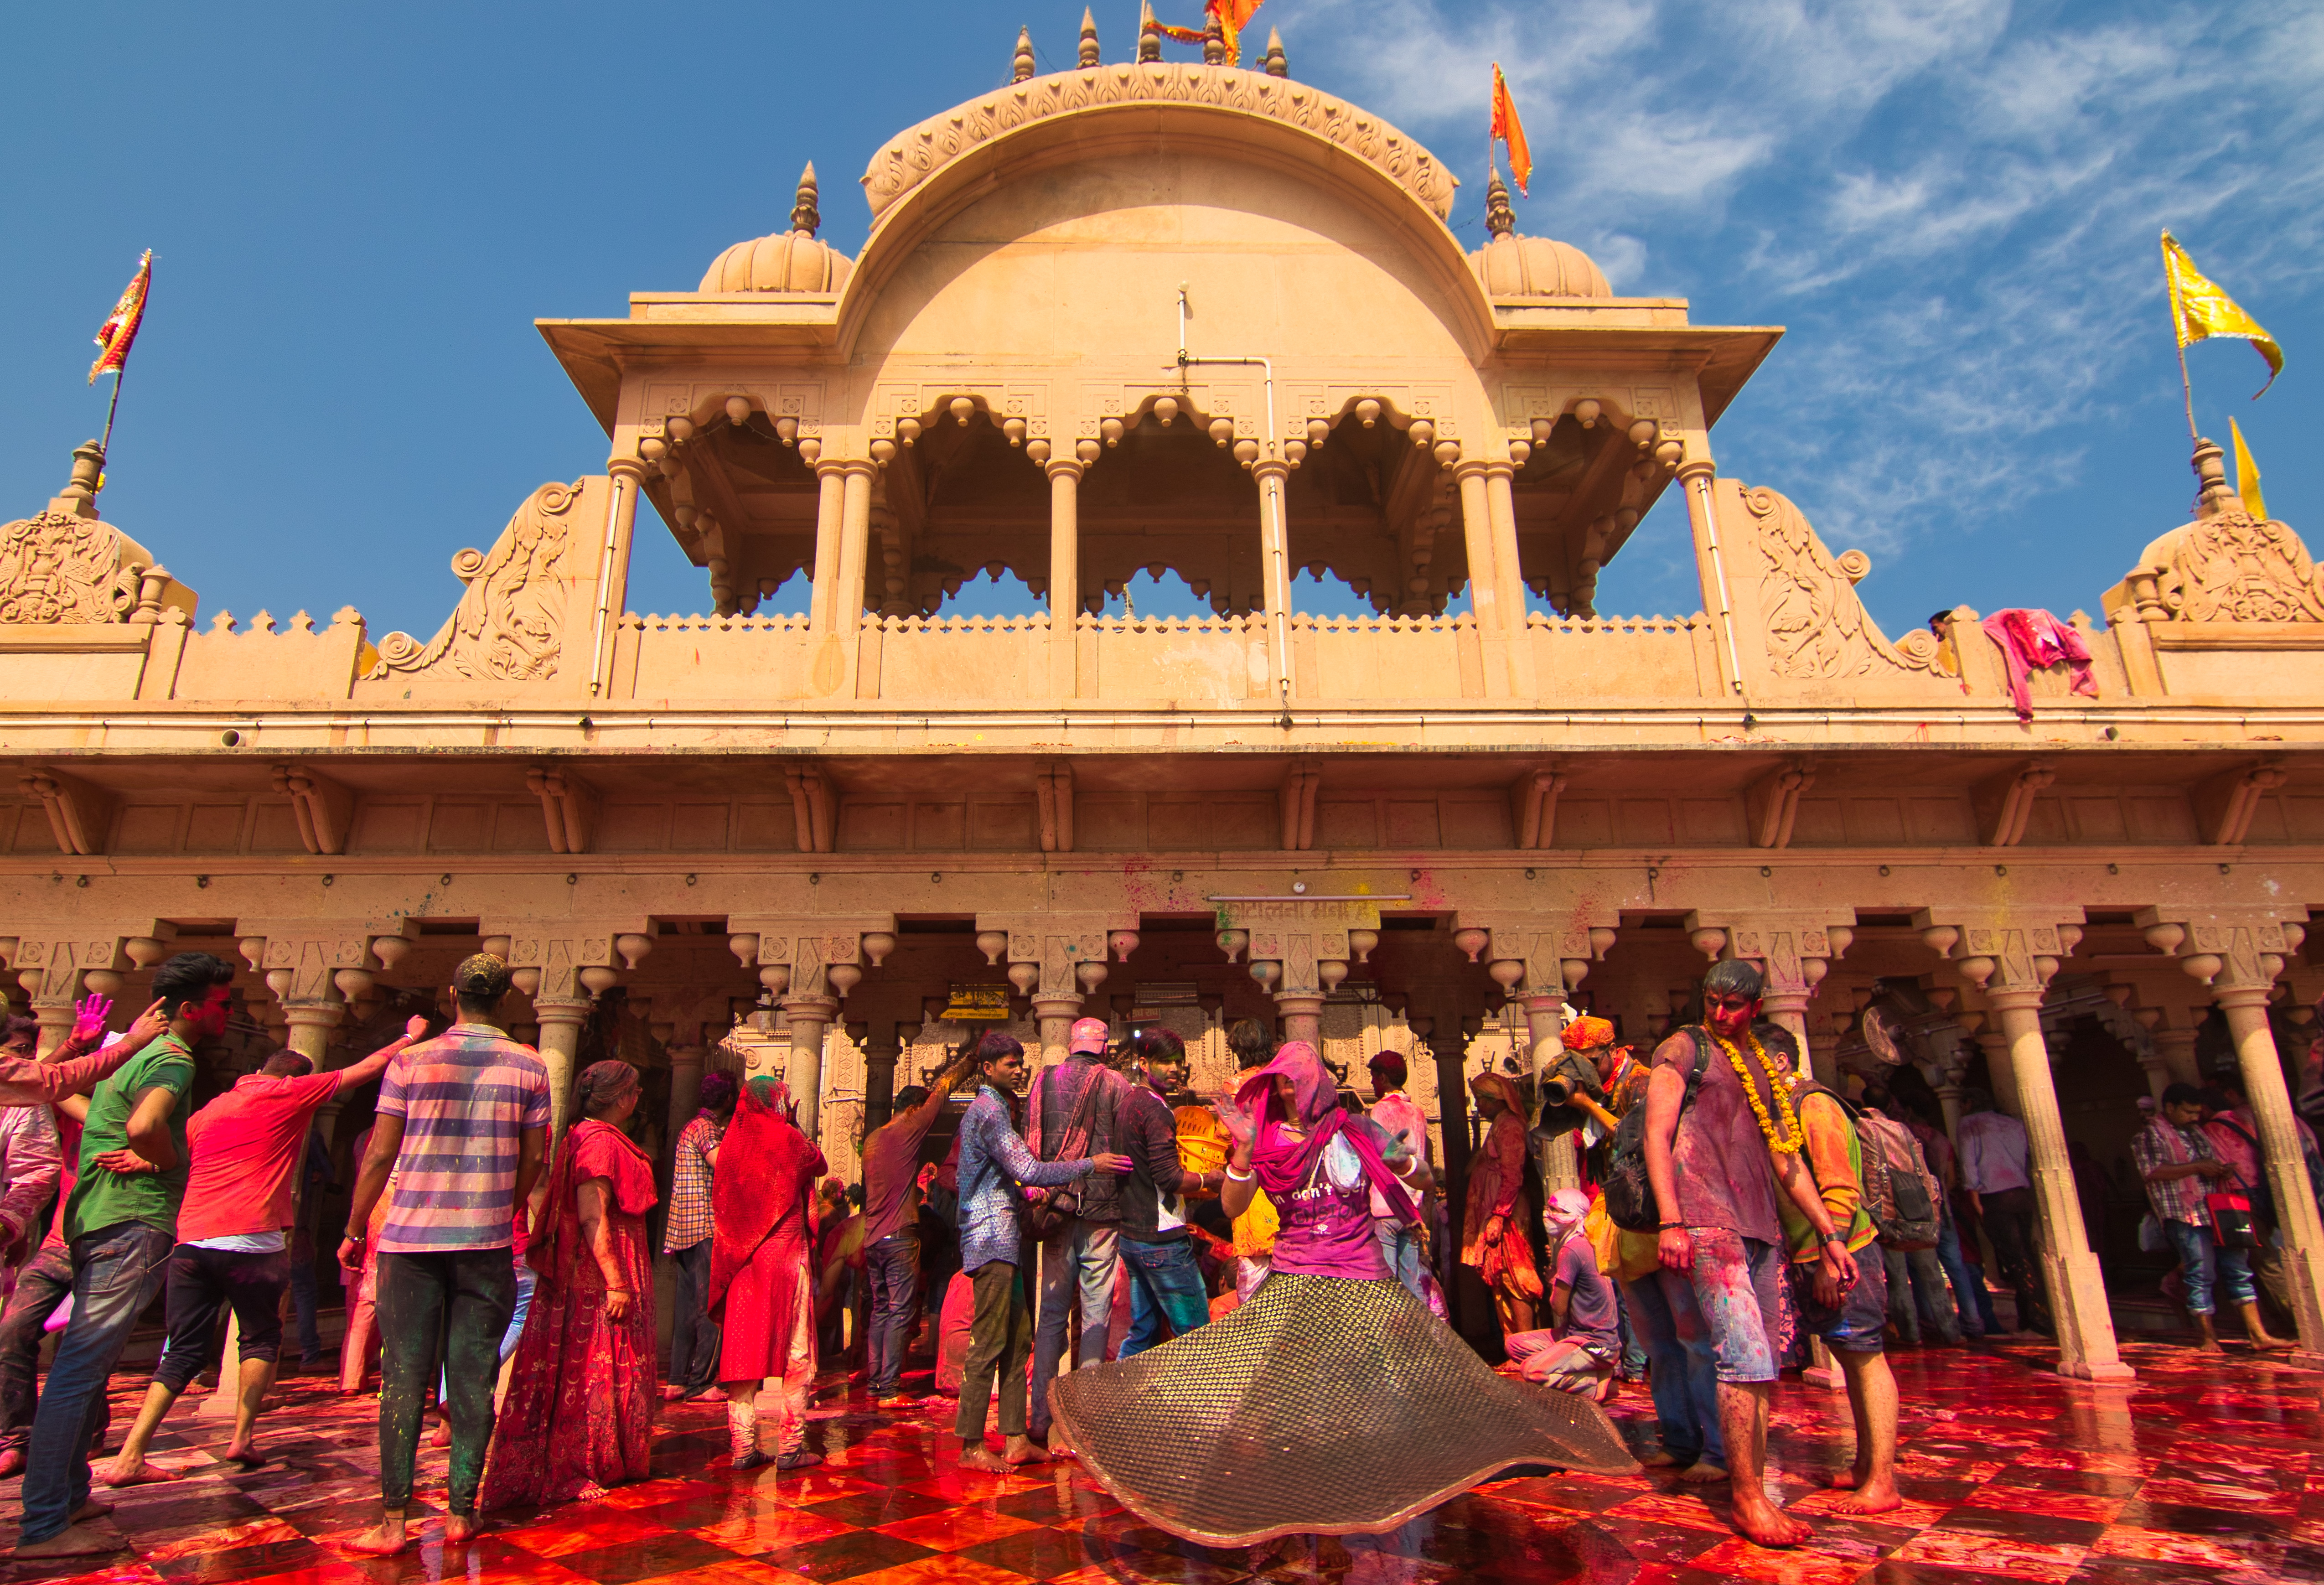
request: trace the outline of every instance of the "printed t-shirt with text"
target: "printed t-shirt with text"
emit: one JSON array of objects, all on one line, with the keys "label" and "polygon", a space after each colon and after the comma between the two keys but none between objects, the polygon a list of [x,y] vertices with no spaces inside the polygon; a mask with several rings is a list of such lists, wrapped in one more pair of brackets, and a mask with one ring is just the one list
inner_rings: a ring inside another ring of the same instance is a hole
[{"label": "printed t-shirt with text", "polygon": [[407,1048],[392,1062],[383,1080],[376,1112],[405,1120],[389,1212],[377,1247],[383,1252],[411,1254],[501,1248],[510,1245],[515,1181],[523,1132],[549,1126],[550,1099],[547,1069],[537,1053],[490,1026],[456,1024],[442,1036]]},{"label": "printed t-shirt with text", "polygon": [[282,1231],[291,1225],[291,1175],[316,1111],[337,1092],[340,1076],[335,1072],[293,1076],[260,1074],[247,1075],[194,1115],[186,1130],[192,1155],[190,1175],[179,1218],[178,1240],[190,1244],[218,1238]]},{"label": "printed t-shirt with text", "polygon": [[[174,1237],[179,1210],[188,1182],[186,1131],[189,1107],[186,1097],[196,1074],[189,1047],[175,1035],[164,1033],[92,1092],[81,1138],[76,1180],[66,1219],[65,1236],[69,1242],[88,1232],[134,1221],[154,1227]],[[127,1126],[141,1092],[155,1088],[166,1090],[176,1098],[168,1120],[178,1165],[165,1171],[125,1174],[91,1167],[95,1156],[130,1147]]]}]

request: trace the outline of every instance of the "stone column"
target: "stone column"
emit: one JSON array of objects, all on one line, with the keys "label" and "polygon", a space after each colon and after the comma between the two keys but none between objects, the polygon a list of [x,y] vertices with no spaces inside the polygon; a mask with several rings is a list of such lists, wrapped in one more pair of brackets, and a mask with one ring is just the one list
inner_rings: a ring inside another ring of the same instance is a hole
[{"label": "stone column", "polygon": [[1284,502],[1284,484],[1290,465],[1277,456],[1256,460],[1250,465],[1259,494],[1264,608],[1267,615],[1272,702],[1287,705],[1292,692],[1289,624],[1292,613],[1291,570],[1288,560],[1287,521]]},{"label": "stone column", "polygon": [[1853,938],[1852,926],[1825,923],[1812,916],[1762,916],[1723,925],[1699,912],[1687,920],[1695,945],[1708,956],[1751,960],[1764,975],[1763,1010],[1766,1017],[1791,1033],[1799,1048],[1800,1060],[1818,1081],[1836,1088],[1839,1077],[1829,1046],[1820,1054],[1809,1039],[1805,1012],[1831,961],[1844,954]]},{"label": "stone column", "polygon": [[[2164,1067],[2164,1083],[2180,1082],[2192,1084],[2200,1083],[2196,1052],[2198,1030],[2193,1027],[2199,1019],[2191,1013],[2183,1016],[2188,1027],[2157,1027],[2152,1033],[2158,1058]],[[2159,1100],[2161,1090],[2159,1085],[2154,1091]]]},{"label": "stone column", "polygon": [[594,1004],[590,999],[535,998],[534,1018],[540,1027],[539,1052],[548,1070],[551,1092],[552,1111],[550,1129],[551,1147],[561,1138],[570,1118],[577,1071],[577,1057],[581,1031],[590,1017]]},{"label": "stone column", "polygon": [[1514,508],[1513,487],[1514,466],[1503,460],[1485,463],[1488,516],[1494,553],[1496,596],[1508,636],[1512,687],[1517,695],[1527,697],[1535,693],[1533,655],[1526,627],[1527,604]]},{"label": "stone column", "polygon": [[1484,684],[1487,696],[1506,697],[1512,692],[1509,659],[1511,643],[1508,614],[1503,609],[1487,479],[1487,464],[1471,460],[1456,466],[1472,613],[1484,664]]},{"label": "stone column", "polygon": [[[1076,622],[1080,613],[1078,541],[1078,485],[1085,465],[1081,458],[1054,458],[1045,465],[1051,487],[1050,549],[1047,597],[1050,617],[1048,688],[1054,697],[1071,698],[1077,693]],[[1100,449],[1096,442],[1084,442],[1093,454]]]},{"label": "stone column", "polygon": [[818,462],[816,470],[818,484],[817,519],[810,602],[810,630],[820,637],[834,631],[834,615],[839,594],[846,463],[833,460]]},{"label": "stone column", "polygon": [[329,1034],[341,1023],[346,1007],[343,1001],[317,1001],[286,1002],[283,1010],[289,1024],[288,1048],[307,1058],[318,1074],[336,1065],[327,1060]]},{"label": "stone column", "polygon": [[2274,981],[2305,935],[2305,926],[2259,915],[2216,915],[2187,924],[2160,923],[2147,929],[2148,941],[2162,950],[2175,952],[2187,972],[2209,985],[2213,999],[2226,1017],[2258,1132],[2261,1159],[2287,1244],[2282,1251],[2292,1294],[2301,1355],[2313,1359],[2324,1353],[2324,1219],[2319,1219],[2294,1123],[2291,1097],[2267,1015]]},{"label": "stone column", "polygon": [[866,1137],[892,1118],[895,1090],[895,1072],[901,1052],[896,1024],[892,1020],[872,1023],[863,1043],[866,1068],[864,1127]]},{"label": "stone column", "polygon": [[794,1101],[798,1102],[798,1125],[808,1138],[820,1141],[820,1110],[825,1035],[838,1010],[837,999],[825,995],[806,995],[788,994],[781,1000],[789,1038],[789,1053],[783,1078]]},{"label": "stone column", "polygon": [[2047,983],[2080,935],[2080,928],[1991,917],[1955,930],[1949,926],[1923,930],[1924,940],[1950,949],[1962,975],[1979,989],[1997,1024],[2029,1145],[2029,1162],[2042,1231],[2040,1263],[2057,1328],[2061,1374],[2097,1381],[2128,1381],[2134,1373],[2120,1360],[2100,1269],[2081,1217],[2040,1014]]},{"label": "stone column", "polygon": [[[878,466],[869,460],[853,460],[844,465],[845,477],[842,511],[842,532],[837,585],[838,595],[834,613],[834,631],[850,643],[860,628],[862,613],[871,530],[872,488]],[[849,656],[849,670],[853,671],[853,656]]]},{"label": "stone column", "polygon": [[607,464],[609,479],[618,493],[613,510],[608,546],[600,546],[604,560],[598,569],[592,620],[594,671],[591,680],[592,692],[603,696],[610,686],[614,650],[614,636],[625,606],[627,579],[638,501],[641,493],[646,467],[636,456],[614,456]]},{"label": "stone column", "polygon": [[1036,1071],[1062,1063],[1067,1059],[1071,1025],[1082,1014],[1083,996],[1051,990],[1034,995],[1031,1004],[1039,1027],[1040,1047]]},{"label": "stone column", "polygon": [[1274,998],[1282,1019],[1286,1041],[1305,1041],[1321,1053],[1321,1018],[1326,998],[1321,993],[1314,991],[1278,991]]}]

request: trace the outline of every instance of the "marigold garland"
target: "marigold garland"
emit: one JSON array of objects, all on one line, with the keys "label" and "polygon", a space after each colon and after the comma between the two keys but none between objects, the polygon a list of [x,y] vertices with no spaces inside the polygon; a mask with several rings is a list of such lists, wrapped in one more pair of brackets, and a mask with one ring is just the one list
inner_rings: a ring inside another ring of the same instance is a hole
[{"label": "marigold garland", "polygon": [[1787,1089],[1779,1080],[1756,1033],[1747,1029],[1746,1037],[1767,1083],[1784,1122],[1784,1137],[1779,1137],[1775,1121],[1770,1117],[1737,1045],[1713,1030],[1712,1035],[1742,1082],[1745,1092],[1759,1128],[1770,1148],[1779,1154],[1798,1153],[1803,1143],[1803,1131]]}]

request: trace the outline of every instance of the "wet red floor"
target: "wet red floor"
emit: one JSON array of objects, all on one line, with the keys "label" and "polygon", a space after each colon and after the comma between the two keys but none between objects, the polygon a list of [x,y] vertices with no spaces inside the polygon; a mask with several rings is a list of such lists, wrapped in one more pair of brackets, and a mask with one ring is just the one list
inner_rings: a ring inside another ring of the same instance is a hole
[{"label": "wet red floor", "polygon": [[[1821,1483],[1847,1457],[1845,1398],[1789,1381],[1780,1390],[1769,1482],[1786,1508],[1815,1525],[1814,1542],[1787,1554],[1755,1550],[1726,1530],[1724,1501],[1656,1478],[1517,1477],[1479,1489],[1389,1536],[1223,1553],[1190,1546],[1138,1523],[1069,1465],[1016,1479],[964,1474],[953,1467],[948,1402],[894,1414],[831,1388],[809,1435],[829,1461],[802,1474],[728,1471],[720,1405],[679,1405],[658,1429],[653,1479],[594,1504],[503,1516],[479,1544],[448,1550],[440,1545],[441,1452],[425,1460],[420,1495],[438,1505],[410,1553],[387,1562],[350,1558],[334,1545],[376,1517],[374,1399],[339,1399],[319,1378],[286,1383],[261,1433],[277,1464],[248,1474],[216,1462],[221,1423],[174,1415],[156,1450],[185,1479],[122,1493],[118,1521],[134,1548],[96,1569],[14,1566],[14,1578],[152,1585],[164,1581],[264,1581],[271,1585],[798,1585],[798,1581],[1135,1582],[1492,1580],[1883,1582],[2070,1581],[2324,1581],[2324,1378],[2233,1355],[2208,1364],[2185,1349],[2132,1345],[2135,1387],[2094,1390],[2040,1372],[2041,1352],[1905,1354],[1896,1359],[1904,1401],[1904,1509],[1868,1522],[1828,1518]],[[1635,1436],[1648,1411],[1642,1388],[1627,1388],[1613,1410]],[[116,1377],[116,1429],[143,1380]]]}]

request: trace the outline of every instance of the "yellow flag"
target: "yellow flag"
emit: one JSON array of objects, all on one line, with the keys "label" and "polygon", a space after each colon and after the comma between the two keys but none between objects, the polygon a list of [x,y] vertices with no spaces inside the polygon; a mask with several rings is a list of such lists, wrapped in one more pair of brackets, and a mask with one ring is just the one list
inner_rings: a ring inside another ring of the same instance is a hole
[{"label": "yellow flag", "polygon": [[2271,369],[2270,380],[2255,397],[2264,393],[2281,372],[2284,361],[2279,346],[2256,321],[2196,267],[2184,248],[2166,228],[2161,240],[2179,347],[2182,348],[2210,336],[2229,336],[2251,340]]},{"label": "yellow flag", "polygon": [[2236,421],[2231,416],[2230,422],[2236,466],[2236,489],[2247,511],[2254,517],[2264,521],[2268,517],[2262,492],[2260,471]]}]

